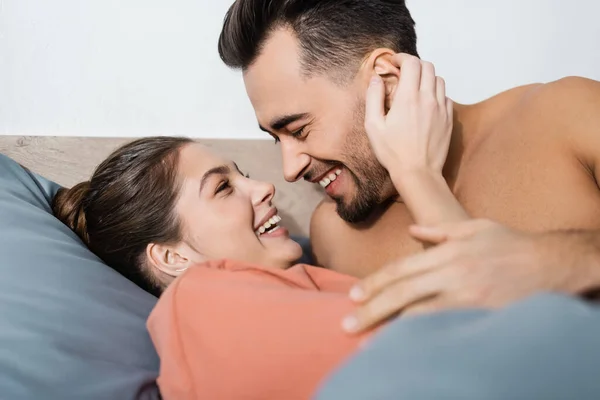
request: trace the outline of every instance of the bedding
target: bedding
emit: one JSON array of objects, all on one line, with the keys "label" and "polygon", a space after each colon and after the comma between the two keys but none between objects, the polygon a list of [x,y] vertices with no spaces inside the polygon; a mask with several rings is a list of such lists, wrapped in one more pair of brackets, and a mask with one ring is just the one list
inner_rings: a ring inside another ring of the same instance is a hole
[{"label": "bedding", "polygon": [[456,310],[427,315],[397,319],[371,338],[364,348],[351,357],[324,381],[314,400],[414,399],[461,400],[600,399],[600,307],[574,297],[550,293],[541,293],[499,310]]},{"label": "bedding", "polygon": [[343,317],[354,308],[347,293],[356,279],[325,269],[299,264],[287,270],[279,270],[231,261],[222,260],[205,263],[188,269],[167,288],[149,318],[148,327],[161,359],[160,375],[157,381],[165,400],[208,399],[257,399],[309,399],[325,375],[353,352],[367,335],[350,336],[343,333],[340,324]]},{"label": "bedding", "polygon": [[155,381],[160,363],[145,327],[146,319],[156,302],[155,298],[115,272],[93,255],[74,233],[52,215],[49,204],[59,185],[27,171],[7,157],[0,155],[0,341],[0,398],[13,400],[40,399],[158,399],[158,392]]}]

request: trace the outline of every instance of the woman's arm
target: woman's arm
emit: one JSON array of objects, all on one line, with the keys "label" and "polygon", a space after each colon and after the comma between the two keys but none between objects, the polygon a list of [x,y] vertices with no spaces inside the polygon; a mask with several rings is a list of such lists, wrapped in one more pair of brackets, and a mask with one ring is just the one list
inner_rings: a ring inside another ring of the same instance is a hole
[{"label": "woman's arm", "polygon": [[404,172],[396,176],[392,175],[392,180],[416,223],[424,226],[463,221],[469,218],[467,213],[451,191],[446,181],[442,175],[430,169],[423,169]]},{"label": "woman's arm", "polygon": [[[385,82],[377,75],[373,77],[367,90],[365,113],[365,128],[374,151],[379,161],[388,171],[393,183],[416,223],[423,225],[437,224],[465,220],[468,216],[451,191],[442,175],[442,170],[447,158],[452,136],[453,124],[453,102],[446,97],[444,80],[436,76],[432,65],[413,56],[405,54],[397,54],[389,59],[388,76],[397,74],[397,81],[388,78]],[[392,103],[387,113],[385,103]]]}]

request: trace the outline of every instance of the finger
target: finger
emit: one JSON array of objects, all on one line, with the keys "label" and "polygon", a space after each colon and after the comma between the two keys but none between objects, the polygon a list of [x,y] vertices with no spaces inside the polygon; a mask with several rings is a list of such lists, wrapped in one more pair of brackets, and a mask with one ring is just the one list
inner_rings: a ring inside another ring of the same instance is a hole
[{"label": "finger", "polygon": [[366,93],[365,114],[365,128],[369,136],[380,131],[385,121],[385,111],[384,107],[385,97],[385,88],[382,79],[379,75],[374,75],[371,79]]},{"label": "finger", "polygon": [[451,301],[447,296],[442,295],[438,295],[425,300],[420,302],[414,303],[406,307],[402,312],[402,317],[406,317],[418,315],[427,314],[450,309],[458,308],[455,302]]},{"label": "finger", "polygon": [[437,101],[439,105],[443,109],[446,105],[446,91],[445,82],[443,78],[439,77],[435,77],[436,81],[436,95]]},{"label": "finger", "polygon": [[484,219],[472,219],[453,224],[448,226],[448,235],[449,239],[465,239],[469,238],[473,236],[477,233],[491,226],[492,222],[488,220]]},{"label": "finger", "polygon": [[394,54],[390,61],[394,66],[398,68],[402,68],[404,63],[407,61],[412,60],[416,60],[420,62],[420,59],[417,57],[407,53],[398,53]]},{"label": "finger", "polygon": [[457,256],[457,245],[453,243],[432,248],[425,251],[387,265],[365,278],[351,289],[349,295],[352,300],[359,303],[363,303],[368,301],[391,284],[404,279],[408,279],[416,275],[424,274],[434,269],[443,267],[452,261]]},{"label": "finger", "polygon": [[453,121],[453,102],[450,98],[446,97],[445,102],[446,100],[446,105],[447,115],[450,121]]},{"label": "finger", "polygon": [[409,228],[409,232],[418,231],[420,237],[435,238],[440,238],[445,236],[447,240],[465,239],[471,237],[478,232],[489,227],[492,223],[491,221],[484,219],[472,219],[455,223],[439,225],[440,226],[420,226],[414,225]]},{"label": "finger", "polygon": [[413,279],[396,283],[390,286],[366,303],[362,305],[352,314],[345,318],[342,323],[343,329],[350,333],[356,333],[369,329],[393,316],[415,302],[419,301],[438,294],[443,286],[445,281],[444,276],[436,271],[416,277]]},{"label": "finger", "polygon": [[421,61],[416,57],[401,53],[392,57],[392,62],[396,63],[400,69],[400,76],[397,88],[394,95],[394,101],[401,96],[407,96],[416,95],[420,88],[421,72]]},{"label": "finger", "polygon": [[409,227],[409,232],[412,237],[420,241],[434,244],[438,244],[444,242],[448,239],[448,234],[444,231],[436,227],[432,227],[413,225]]},{"label": "finger", "polygon": [[421,67],[420,92],[430,94],[435,97],[436,95],[437,78],[435,74],[435,68],[433,64],[427,61],[423,61]]}]

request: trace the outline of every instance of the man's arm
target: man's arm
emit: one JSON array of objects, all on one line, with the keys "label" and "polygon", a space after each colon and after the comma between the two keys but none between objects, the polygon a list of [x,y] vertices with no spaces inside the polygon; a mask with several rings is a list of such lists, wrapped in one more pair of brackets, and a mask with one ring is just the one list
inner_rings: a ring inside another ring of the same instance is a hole
[{"label": "man's arm", "polygon": [[[568,157],[579,163],[588,174],[595,191],[589,193],[596,198],[597,209],[600,214],[600,82],[580,77],[568,77],[541,86],[535,95],[530,113],[535,118],[542,116],[547,127],[548,141],[556,141],[561,148],[570,153]],[[575,294],[581,294],[600,288],[600,229],[555,230],[554,231],[523,236],[524,243],[530,240],[532,244],[527,251],[530,253],[532,265],[539,263],[539,274],[556,274],[549,287],[541,287],[542,290],[548,289]],[[457,234],[460,230],[439,230],[437,237],[443,241]],[[481,234],[498,229],[499,224],[491,223],[483,227]],[[491,234],[487,240],[491,241],[498,237]],[[582,184],[574,181],[573,185]]]},{"label": "man's arm", "polygon": [[543,266],[554,264],[558,267],[562,265],[565,273],[558,289],[563,292],[594,297],[600,289],[600,230],[574,230],[572,231],[558,231],[538,234],[537,249],[538,254],[545,254],[548,259]]},{"label": "man's arm", "polygon": [[[553,123],[556,128],[553,132],[563,144],[564,148],[573,152],[574,159],[579,161],[597,187],[600,175],[600,82],[580,77],[567,77],[545,85],[539,92],[538,108],[546,115],[553,116]],[[563,288],[572,293],[582,294],[600,288],[600,230],[566,230],[540,234],[538,249],[539,254],[547,254],[574,273],[566,280]],[[598,211],[600,214],[600,190],[596,192],[598,204]]]},{"label": "man's arm", "polygon": [[[456,223],[411,227],[411,233],[416,239],[439,244],[424,252],[399,261],[368,277],[351,291],[351,295],[361,306],[351,317],[355,322],[352,331],[359,332],[399,312],[408,313],[431,312],[449,308],[478,307],[491,308],[500,307],[540,291],[549,291],[583,296],[600,288],[600,229],[562,230],[538,233],[529,233],[511,229],[489,220],[471,220]],[[549,141],[556,144],[588,173],[591,192],[600,213],[600,191],[597,186],[600,173],[600,82],[579,78],[566,78],[540,87],[535,96],[533,109],[528,110],[531,118],[540,118],[540,124],[544,124]]]},{"label": "man's arm", "polygon": [[553,116],[553,122],[556,128],[554,133],[560,136],[559,140],[563,141],[566,148],[572,149],[575,157],[580,161],[582,165],[590,171],[597,184],[600,176],[600,82],[594,80],[578,77],[567,77],[544,86],[539,95],[539,109],[546,115]]}]

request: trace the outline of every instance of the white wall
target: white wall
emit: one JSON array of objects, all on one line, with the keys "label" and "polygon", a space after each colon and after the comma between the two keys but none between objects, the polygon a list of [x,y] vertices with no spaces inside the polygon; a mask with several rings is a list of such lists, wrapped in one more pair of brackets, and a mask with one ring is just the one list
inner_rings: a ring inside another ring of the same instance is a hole
[{"label": "white wall", "polygon": [[458,102],[475,102],[514,86],[535,82],[546,82],[570,75],[577,75],[600,80],[600,0],[407,0],[407,4],[417,24],[418,41],[420,56],[435,63],[437,73],[445,78],[450,96]]},{"label": "white wall", "polygon": [[[132,136],[162,134],[177,134],[201,137],[227,137],[266,138],[258,129],[239,74],[226,68],[219,59],[216,44],[224,14],[232,0],[0,0],[0,134],[45,135]],[[417,23],[421,56],[436,63],[438,73],[446,78],[450,95],[458,102],[474,102],[513,86],[536,81],[548,81],[567,75],[581,75],[600,80],[600,25],[597,21],[600,10],[600,2],[593,0],[564,1],[558,0],[406,0]]]}]

